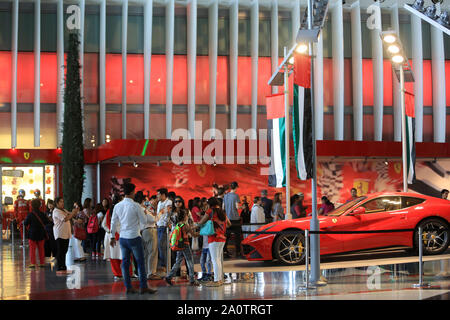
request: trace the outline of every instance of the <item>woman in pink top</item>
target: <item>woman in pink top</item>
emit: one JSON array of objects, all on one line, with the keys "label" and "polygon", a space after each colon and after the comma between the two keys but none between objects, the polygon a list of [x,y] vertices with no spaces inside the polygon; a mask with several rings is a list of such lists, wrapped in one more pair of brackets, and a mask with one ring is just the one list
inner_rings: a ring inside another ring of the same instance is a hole
[{"label": "woman in pink top", "polygon": [[326,215],[335,208],[333,202],[332,204],[326,196],[323,196],[321,199],[322,203],[321,207],[319,209],[318,215]]}]

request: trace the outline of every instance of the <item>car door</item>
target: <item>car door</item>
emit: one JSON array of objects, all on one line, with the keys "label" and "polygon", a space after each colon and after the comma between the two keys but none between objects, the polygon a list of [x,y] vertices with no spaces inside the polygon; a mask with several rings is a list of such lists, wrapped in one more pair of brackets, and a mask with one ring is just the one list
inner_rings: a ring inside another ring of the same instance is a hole
[{"label": "car door", "polygon": [[[408,209],[402,208],[402,198],[399,196],[381,196],[370,200],[360,205],[365,208],[365,213],[353,216],[354,220],[353,231],[374,231],[381,230],[402,229],[406,228],[406,221]],[[363,233],[361,234],[353,234],[345,235],[344,244],[345,251],[351,251],[398,245],[399,233]]]}]

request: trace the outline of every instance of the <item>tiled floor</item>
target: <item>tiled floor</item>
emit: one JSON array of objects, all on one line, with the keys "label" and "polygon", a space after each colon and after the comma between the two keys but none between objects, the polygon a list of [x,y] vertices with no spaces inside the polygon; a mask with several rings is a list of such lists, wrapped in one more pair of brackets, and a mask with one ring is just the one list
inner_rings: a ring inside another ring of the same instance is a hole
[{"label": "tiled floor", "polygon": [[[156,287],[159,291],[154,295],[125,295],[122,281],[114,282],[109,262],[102,260],[91,260],[71,266],[75,273],[68,276],[56,276],[54,266],[50,263],[43,269],[32,270],[28,268],[28,248],[22,249],[19,242],[13,243],[3,240],[0,244],[0,296],[2,300],[45,300],[49,299],[80,300],[121,300],[125,299],[178,300],[212,300],[283,299],[288,300],[295,299],[318,300],[326,299],[373,300],[396,300],[449,299],[450,285],[450,251],[443,255],[424,262],[424,282],[432,284],[430,288],[416,289],[411,286],[418,282],[418,265],[415,257],[393,252],[359,256],[360,259],[370,257],[379,259],[345,261],[350,257],[325,258],[322,262],[322,275],[328,280],[328,284],[306,292],[298,289],[304,284],[305,273],[304,266],[294,267],[280,267],[275,265],[239,260],[226,261],[224,271],[228,274],[227,284],[222,287],[214,288],[204,286],[191,288],[186,281],[179,281],[172,287],[168,287],[164,281],[149,281],[150,286]],[[245,276],[253,276],[252,280],[244,280]],[[197,264],[196,271],[200,271]]]}]

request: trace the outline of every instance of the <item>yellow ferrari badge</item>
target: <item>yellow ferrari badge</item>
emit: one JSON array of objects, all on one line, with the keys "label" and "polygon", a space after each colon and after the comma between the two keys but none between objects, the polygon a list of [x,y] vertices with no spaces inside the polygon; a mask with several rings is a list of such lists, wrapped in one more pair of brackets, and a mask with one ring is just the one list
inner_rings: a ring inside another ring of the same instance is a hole
[{"label": "yellow ferrari badge", "polygon": [[335,218],[333,218],[332,221],[333,223],[337,223],[337,219]]}]

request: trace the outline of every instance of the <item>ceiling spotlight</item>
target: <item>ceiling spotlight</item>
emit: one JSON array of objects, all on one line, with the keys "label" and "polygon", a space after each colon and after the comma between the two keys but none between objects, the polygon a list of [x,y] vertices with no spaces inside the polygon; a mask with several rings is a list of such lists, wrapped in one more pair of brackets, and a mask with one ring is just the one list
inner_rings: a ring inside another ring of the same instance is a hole
[{"label": "ceiling spotlight", "polygon": [[428,17],[434,20],[437,16],[436,15],[436,9],[435,5],[434,5],[427,7],[425,12],[424,14]]},{"label": "ceiling spotlight", "polygon": [[134,168],[138,167],[138,163],[137,165],[136,161],[133,161],[133,167],[136,167]]},{"label": "ceiling spotlight", "polygon": [[306,44],[302,43],[298,45],[296,49],[296,52],[302,54],[306,53],[307,49],[308,51],[308,46]]},{"label": "ceiling spotlight", "polygon": [[400,48],[397,45],[393,44],[388,47],[388,51],[393,54],[396,54],[400,52]]},{"label": "ceiling spotlight", "polygon": [[396,36],[392,34],[388,34],[384,36],[383,39],[386,43],[390,43],[390,44],[395,42],[396,40]]},{"label": "ceiling spotlight", "polygon": [[294,57],[293,56],[289,59],[288,63],[289,61],[289,64],[294,64]]},{"label": "ceiling spotlight", "polygon": [[450,22],[449,15],[447,11],[443,11],[440,16],[436,21],[437,22],[443,26],[447,28],[450,28]]},{"label": "ceiling spotlight", "polygon": [[395,63],[399,64],[403,62],[404,60],[403,56],[401,55],[396,55],[392,57],[392,61]]},{"label": "ceiling spotlight", "polygon": [[424,12],[424,0],[415,0],[414,4],[410,6],[412,6],[412,8],[413,8],[420,12]]},{"label": "ceiling spotlight", "polygon": [[387,158],[384,162],[385,165],[388,165]]}]

